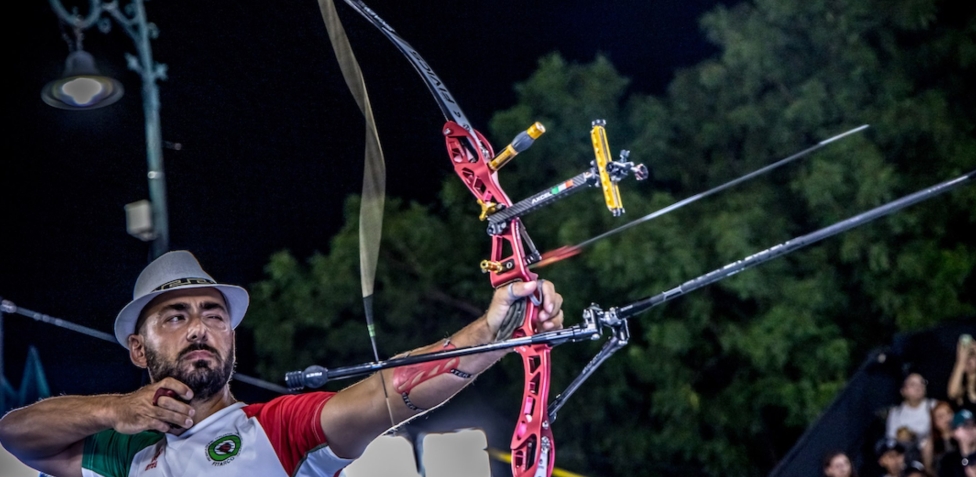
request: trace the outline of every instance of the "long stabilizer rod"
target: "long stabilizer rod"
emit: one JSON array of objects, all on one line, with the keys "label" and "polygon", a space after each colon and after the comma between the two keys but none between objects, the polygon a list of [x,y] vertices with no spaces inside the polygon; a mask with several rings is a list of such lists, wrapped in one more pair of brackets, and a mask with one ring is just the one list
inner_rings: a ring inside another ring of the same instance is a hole
[{"label": "long stabilizer rod", "polygon": [[310,366],[304,370],[287,372],[285,377],[286,385],[290,391],[297,391],[306,388],[318,388],[333,380],[344,379],[368,375],[380,370],[494,351],[538,344],[549,344],[553,346],[570,341],[578,341],[591,340],[599,337],[599,330],[595,322],[585,326],[579,325],[559,330],[547,332],[480,345],[390,359],[381,361],[330,369],[316,365]]},{"label": "long stabilizer rod", "polygon": [[946,192],[966,183],[976,177],[976,171],[972,171],[967,174],[935,185],[898,199],[811,233],[784,242],[691,280],[664,292],[612,310],[618,319],[624,319],[647,310],[653,307],[689,292],[723,279],[747,269],[834,235],[848,230]]}]

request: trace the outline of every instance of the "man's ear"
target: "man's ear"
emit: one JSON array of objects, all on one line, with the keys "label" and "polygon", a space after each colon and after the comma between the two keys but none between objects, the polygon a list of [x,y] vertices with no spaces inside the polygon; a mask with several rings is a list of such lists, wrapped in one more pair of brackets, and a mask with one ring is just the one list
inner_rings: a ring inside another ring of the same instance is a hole
[{"label": "man's ear", "polygon": [[130,359],[135,366],[142,368],[147,368],[145,348],[142,335],[132,334],[128,336],[128,342],[130,355]]}]

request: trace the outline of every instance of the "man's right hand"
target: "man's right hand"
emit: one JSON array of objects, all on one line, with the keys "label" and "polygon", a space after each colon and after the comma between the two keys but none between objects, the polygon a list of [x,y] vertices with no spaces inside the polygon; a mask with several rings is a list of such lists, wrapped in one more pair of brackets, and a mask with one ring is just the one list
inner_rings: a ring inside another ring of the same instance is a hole
[{"label": "man's right hand", "polygon": [[[49,475],[68,477],[82,477],[82,457],[85,438],[110,428],[120,433],[133,434],[148,430],[180,434],[194,423],[194,409],[180,399],[192,399],[194,393],[183,383],[170,377],[128,394],[85,396],[60,396],[48,398],[9,412],[0,421],[0,439],[5,449],[29,466]],[[176,398],[161,395],[154,405],[154,397],[158,389],[168,389],[176,393]]]},{"label": "man's right hand", "polygon": [[[176,435],[182,434],[185,430],[193,425],[195,410],[187,403],[192,399],[193,393],[187,385],[173,378],[167,377],[160,381],[143,387],[136,391],[121,396],[115,411],[115,422],[113,426],[115,431],[125,434],[134,434],[148,430],[155,430]],[[156,396],[159,389],[173,390],[178,398],[171,397],[167,394]]]}]

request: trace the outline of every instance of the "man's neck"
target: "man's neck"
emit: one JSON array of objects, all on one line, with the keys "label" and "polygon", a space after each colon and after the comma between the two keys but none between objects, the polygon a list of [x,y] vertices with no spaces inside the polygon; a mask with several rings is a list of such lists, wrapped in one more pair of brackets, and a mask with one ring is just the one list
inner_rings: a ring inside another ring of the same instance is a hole
[{"label": "man's neck", "polygon": [[190,405],[194,410],[193,421],[195,425],[217,412],[235,403],[236,399],[232,395],[229,388],[229,385],[225,385],[220,392],[204,401],[191,400]]},{"label": "man's neck", "polygon": [[905,401],[910,407],[915,408],[922,404],[924,402],[924,398],[915,400],[910,399],[906,399]]}]

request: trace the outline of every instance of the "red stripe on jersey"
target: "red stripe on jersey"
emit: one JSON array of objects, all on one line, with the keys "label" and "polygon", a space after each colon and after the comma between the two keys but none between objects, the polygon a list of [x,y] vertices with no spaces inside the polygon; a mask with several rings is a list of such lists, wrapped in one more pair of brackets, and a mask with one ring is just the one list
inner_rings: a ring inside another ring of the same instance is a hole
[{"label": "red stripe on jersey", "polygon": [[327,444],[327,440],[321,425],[320,415],[325,403],[336,394],[331,392],[314,392],[302,394],[281,396],[265,403],[247,405],[242,409],[248,418],[256,418],[261,425],[287,474],[294,475],[296,468],[308,452],[322,445]]}]

